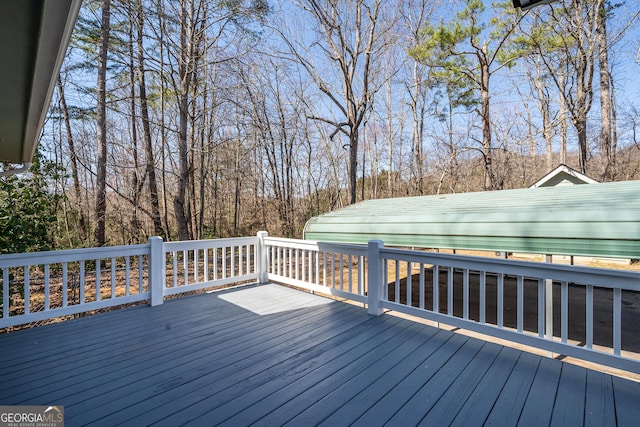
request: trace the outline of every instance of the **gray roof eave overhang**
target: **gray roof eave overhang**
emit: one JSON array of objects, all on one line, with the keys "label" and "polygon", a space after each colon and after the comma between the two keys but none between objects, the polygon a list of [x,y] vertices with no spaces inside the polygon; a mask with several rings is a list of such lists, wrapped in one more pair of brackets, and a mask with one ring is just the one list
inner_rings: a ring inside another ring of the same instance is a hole
[{"label": "gray roof eave overhang", "polygon": [[11,163],[26,163],[30,162],[36,150],[39,137],[54,89],[58,75],[80,8],[81,0],[0,0],[0,55],[3,59],[4,66],[0,68],[0,161]]}]

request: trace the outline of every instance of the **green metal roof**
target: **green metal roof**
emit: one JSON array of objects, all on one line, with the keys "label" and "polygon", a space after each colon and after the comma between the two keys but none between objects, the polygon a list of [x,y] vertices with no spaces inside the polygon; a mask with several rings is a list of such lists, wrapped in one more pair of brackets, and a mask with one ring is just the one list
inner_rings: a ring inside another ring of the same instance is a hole
[{"label": "green metal roof", "polygon": [[382,240],[387,245],[535,253],[633,258],[640,258],[640,181],[623,182],[440,195],[383,199],[365,201],[310,219],[304,228],[304,238],[308,240],[362,243],[375,239]]}]

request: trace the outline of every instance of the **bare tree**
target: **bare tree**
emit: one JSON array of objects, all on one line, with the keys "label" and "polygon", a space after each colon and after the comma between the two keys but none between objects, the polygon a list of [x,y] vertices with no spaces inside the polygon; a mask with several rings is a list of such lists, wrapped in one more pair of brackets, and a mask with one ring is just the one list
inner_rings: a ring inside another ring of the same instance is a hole
[{"label": "bare tree", "polygon": [[192,92],[192,86],[196,81],[195,77],[196,69],[195,63],[199,54],[199,44],[200,40],[198,34],[199,17],[202,12],[202,1],[196,7],[195,0],[181,0],[180,4],[179,21],[180,35],[179,39],[178,70],[177,76],[178,80],[174,82],[174,86],[177,90],[176,94],[179,114],[178,119],[178,157],[179,161],[178,180],[178,190],[173,200],[173,204],[178,228],[178,239],[187,240],[192,238],[189,227],[191,219],[189,205],[186,199],[191,173],[191,166],[189,162],[188,137],[189,109],[189,98]]},{"label": "bare tree", "polygon": [[[551,32],[548,37],[535,39],[540,54],[561,96],[561,102],[565,106],[577,133],[579,157],[579,166],[582,173],[586,173],[588,157],[587,136],[587,117],[592,105],[593,97],[593,82],[595,66],[597,14],[604,0],[598,0],[587,2],[576,0],[569,0],[562,3],[562,7],[552,9],[551,18],[549,28]],[[566,75],[566,79],[561,78]]]},{"label": "bare tree", "polygon": [[[129,122],[132,146],[130,151],[133,159],[133,166],[130,170],[131,176],[131,185],[128,191],[133,202],[133,210],[131,220],[131,231],[132,237],[140,235],[141,224],[138,217],[138,213],[142,192],[146,179],[146,174],[141,174],[139,165],[138,144],[138,128],[137,111],[136,80],[135,45],[134,34],[137,20],[134,13],[134,5],[131,1],[126,3],[126,12],[128,20],[127,30],[128,64],[129,94],[129,113],[131,118]],[[117,214],[122,214],[119,210]]]},{"label": "bare tree", "polygon": [[601,118],[601,131],[600,135],[601,153],[604,157],[603,165],[602,178],[606,181],[610,180],[613,176],[613,171],[615,167],[615,154],[614,143],[612,139],[613,132],[612,125],[613,101],[612,96],[611,79],[612,79],[609,68],[608,42],[607,31],[607,13],[605,1],[603,1],[596,12],[597,14],[595,31],[598,45],[598,54],[600,94]]},{"label": "bare tree", "polygon": [[[425,82],[428,78],[429,68],[413,57],[404,65],[410,70],[404,78],[405,89],[409,96],[408,104],[411,111],[412,127],[411,145],[412,157],[412,179],[414,180],[415,192],[420,195],[424,194],[425,156],[423,147],[425,136],[425,117],[427,109],[429,86]],[[401,3],[400,10],[402,19],[399,23],[408,48],[416,46],[421,41],[421,32],[435,9],[442,2],[431,0],[410,0]]]},{"label": "bare tree", "polygon": [[287,89],[288,84],[287,77],[288,71],[285,66],[277,64],[272,61],[266,60],[245,71],[239,71],[250,107],[249,115],[256,139],[256,143],[265,158],[265,163],[257,165],[267,173],[265,180],[273,193],[277,206],[277,210],[284,236],[293,236],[295,221],[294,158],[294,149],[298,143],[300,114],[297,105],[300,101]]},{"label": "bare tree", "polygon": [[[552,92],[550,91],[549,78],[545,73],[540,57],[537,55],[533,55],[526,58],[526,74],[533,100],[535,100],[541,120],[542,129],[541,131],[545,146],[545,167],[548,172],[554,167],[553,146],[554,126],[554,122],[557,118],[552,111]],[[519,75],[518,81],[514,83],[517,91],[520,92],[521,81]],[[529,136],[532,140],[531,145],[535,144],[533,141],[534,137],[533,132],[529,132]],[[527,121],[530,127],[533,123],[530,119]],[[533,156],[536,152],[529,152]],[[531,111],[527,110],[529,115]],[[521,96],[526,96],[522,93]]]},{"label": "bare tree", "polygon": [[597,39],[599,79],[600,91],[601,120],[602,124],[600,138],[601,155],[604,157],[603,162],[602,179],[607,181],[616,179],[617,147],[618,143],[616,102],[615,101],[615,85],[609,58],[609,53],[615,43],[621,40],[622,36],[637,20],[640,15],[637,5],[623,21],[623,25],[614,33],[610,35],[607,22],[613,18],[614,10],[624,5],[624,3],[615,3],[605,0],[599,6],[595,31]]},{"label": "bare tree", "polygon": [[166,235],[161,222],[158,191],[158,187],[156,173],[156,159],[152,141],[146,82],[145,74],[144,39],[144,13],[142,0],[137,0],[137,8],[136,12],[137,22],[137,77],[139,89],[140,109],[142,123],[144,143],[144,148],[146,159],[146,174],[149,185],[149,194],[154,232],[157,235],[162,236]]},{"label": "bare tree", "polygon": [[[347,138],[349,155],[348,168],[350,203],[355,203],[360,130],[372,104],[374,95],[383,83],[377,74],[376,58],[380,58],[380,52],[385,46],[385,36],[386,28],[381,22],[382,0],[332,0],[328,1],[302,0],[297,4],[313,21],[314,40],[283,33],[283,29],[276,29],[280,34],[289,48],[292,59],[303,68],[320,91],[338,111],[340,118],[334,118],[327,115],[311,117],[334,127],[333,131],[330,135],[331,140],[341,133]],[[325,60],[324,67],[319,64],[320,60]]]},{"label": "bare tree", "polygon": [[97,140],[98,150],[97,167],[95,219],[96,223],[95,232],[95,238],[97,246],[103,246],[106,242],[105,230],[106,210],[106,182],[107,160],[107,135],[106,106],[106,85],[107,63],[108,46],[110,34],[110,0],[104,0],[102,4],[102,12],[98,63],[97,86]]},{"label": "bare tree", "polygon": [[74,192],[77,204],[78,216],[78,223],[80,230],[80,238],[84,240],[88,237],[87,222],[80,202],[83,198],[83,196],[78,173],[78,163],[73,136],[70,117],[65,95],[62,79],[58,75],[57,85],[67,138],[67,143],[69,151],[69,160],[70,160]]}]

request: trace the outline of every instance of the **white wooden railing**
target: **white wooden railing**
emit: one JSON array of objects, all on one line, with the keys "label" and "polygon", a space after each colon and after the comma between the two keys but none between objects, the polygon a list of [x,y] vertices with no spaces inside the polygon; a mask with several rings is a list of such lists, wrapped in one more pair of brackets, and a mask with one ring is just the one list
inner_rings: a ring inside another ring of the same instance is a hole
[{"label": "white wooden railing", "polygon": [[166,278],[162,296],[181,294],[187,292],[213,287],[252,281],[256,281],[258,277],[257,263],[258,237],[245,237],[237,238],[191,241],[168,242],[163,244],[164,260],[161,264],[166,270],[160,273],[162,278]]},{"label": "white wooden railing", "polygon": [[0,267],[2,274],[2,316],[0,320],[0,327],[6,327],[110,307],[116,304],[125,304],[143,301],[149,298],[148,271],[150,244],[139,245],[4,255],[0,256]]},{"label": "white wooden railing", "polygon": [[261,235],[265,250],[268,274],[267,280],[294,286],[312,291],[319,292],[360,302],[367,303],[366,278],[366,267],[367,247],[362,245],[353,245],[337,243],[317,242],[267,237],[266,235]]},{"label": "white wooden railing", "polygon": [[[370,311],[375,312],[385,309],[394,310],[560,354],[640,373],[639,335],[637,330],[622,337],[623,292],[632,300],[640,289],[640,275],[636,272],[488,258],[474,257],[387,248],[380,242],[370,242],[369,266],[377,270],[370,275],[382,275],[384,284],[388,282],[388,272],[391,266],[396,273],[389,286],[383,286],[379,300],[371,303]],[[403,270],[403,264],[409,272],[417,270],[417,274],[409,274],[403,284],[406,288],[403,299],[399,271]],[[513,299],[509,305],[509,311],[515,311],[515,319],[507,322],[507,296]],[[607,325],[598,337],[595,333],[596,321]],[[477,315],[470,316],[471,301],[477,303]],[[427,286],[426,274],[431,274],[430,282],[440,286]],[[490,301],[487,297],[490,288],[496,299]],[[535,304],[534,310],[527,310],[526,302]],[[526,328],[527,319],[535,326]],[[594,301],[596,297],[600,299],[595,310]],[[413,293],[418,293],[417,301],[412,299]],[[471,294],[472,283],[476,295]],[[577,301],[584,299],[584,306]]]},{"label": "white wooden railing", "polygon": [[[388,309],[563,355],[640,373],[640,333],[633,330],[634,326],[623,328],[623,296],[639,300],[640,274],[635,272],[479,257],[474,257],[385,247],[381,241],[374,241],[365,246],[262,237],[268,259],[268,280],[278,282],[361,302],[367,305],[370,314],[379,315]],[[604,338],[602,327],[595,328],[596,324],[606,323]],[[597,299],[611,300],[608,306]],[[628,330],[623,340],[623,329]]]},{"label": "white wooden railing", "polygon": [[158,237],[151,238],[147,244],[0,256],[0,268],[2,284],[0,328],[148,300],[153,305],[163,304],[165,297],[213,287],[250,282],[276,282],[363,303],[373,316],[392,310],[564,355],[640,373],[640,341],[633,309],[625,309],[623,302],[639,298],[640,274],[635,272],[445,254],[385,247],[382,242],[372,241],[366,246],[276,238],[261,232],[255,237],[165,243]]},{"label": "white wooden railing", "polygon": [[166,296],[196,291],[200,289],[257,280],[258,276],[257,263],[258,237],[230,239],[171,242],[164,243],[160,237],[151,237],[148,243],[137,245],[5,255],[0,255],[0,269],[2,282],[0,328],[4,328],[133,303],[148,301],[153,305],[162,304]]}]

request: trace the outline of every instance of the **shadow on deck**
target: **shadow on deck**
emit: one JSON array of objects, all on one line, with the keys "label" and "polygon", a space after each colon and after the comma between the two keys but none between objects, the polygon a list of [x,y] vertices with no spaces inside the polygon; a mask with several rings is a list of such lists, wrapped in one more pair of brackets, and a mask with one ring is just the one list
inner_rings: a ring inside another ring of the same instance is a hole
[{"label": "shadow on deck", "polygon": [[215,425],[284,424],[299,425],[475,425],[548,425],[634,425],[640,417],[640,383],[613,376],[388,315],[373,317],[361,308],[275,285],[243,287],[168,301],[157,307],[141,306],[12,333],[0,335],[0,405],[64,405],[67,425]]}]

